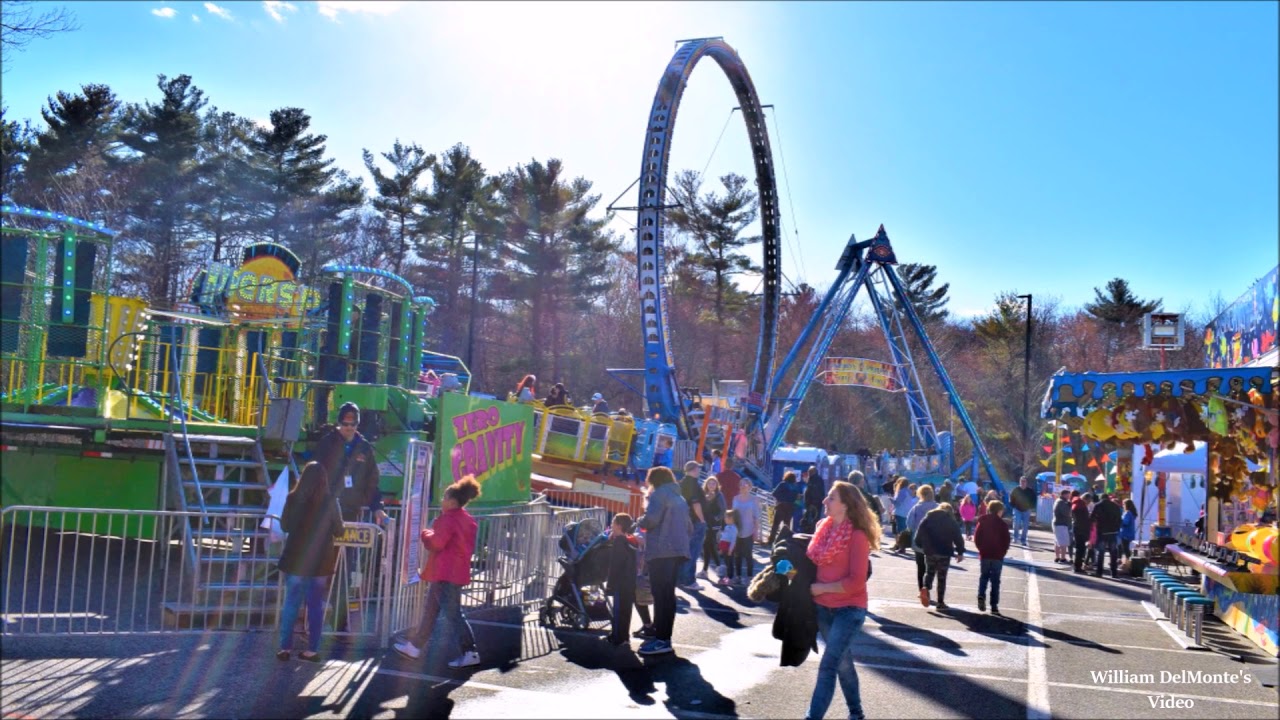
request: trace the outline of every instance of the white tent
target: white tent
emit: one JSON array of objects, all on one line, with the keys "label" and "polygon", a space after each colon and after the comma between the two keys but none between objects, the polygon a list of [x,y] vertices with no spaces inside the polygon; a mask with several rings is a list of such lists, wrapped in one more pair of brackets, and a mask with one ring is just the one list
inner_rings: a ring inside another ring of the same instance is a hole
[{"label": "white tent", "polygon": [[[1145,469],[1151,472],[1207,474],[1208,460],[1207,443],[1200,441],[1196,441],[1192,452],[1186,452],[1187,446],[1178,442],[1174,449],[1161,451],[1155,454],[1153,461]],[[1261,467],[1247,460],[1250,471],[1257,471]]]}]

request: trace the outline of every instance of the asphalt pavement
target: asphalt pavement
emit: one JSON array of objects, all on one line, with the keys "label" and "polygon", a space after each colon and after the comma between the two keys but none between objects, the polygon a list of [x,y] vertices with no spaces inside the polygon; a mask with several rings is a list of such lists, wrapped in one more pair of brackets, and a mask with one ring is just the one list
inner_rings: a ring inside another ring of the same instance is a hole
[{"label": "asphalt pavement", "polygon": [[[675,655],[644,658],[606,643],[603,624],[583,632],[540,628],[535,615],[489,614],[472,620],[483,662],[465,671],[402,659],[393,651],[358,645],[343,647],[326,641],[320,664],[275,660],[275,633],[213,632],[205,634],[4,638],[0,688],[4,718],[206,717],[227,718],[369,717],[492,718],[787,718],[804,716],[815,681],[816,655],[797,668],[779,667],[779,642],[771,637],[773,606],[748,602],[743,589],[724,589],[705,581],[701,592],[683,592],[675,630]],[[976,610],[978,562],[972,555],[951,568],[946,612],[920,606],[912,558],[882,550],[875,554],[868,621],[855,642],[864,711],[871,718],[1276,718],[1280,713],[1276,688],[1261,684],[1276,663],[1216,620],[1205,629],[1211,649],[1187,649],[1141,605],[1150,593],[1142,581],[1077,575],[1052,562],[1051,535],[1033,530],[1030,549],[1014,545],[1004,569],[1000,618]],[[846,716],[839,691],[826,717]]]}]

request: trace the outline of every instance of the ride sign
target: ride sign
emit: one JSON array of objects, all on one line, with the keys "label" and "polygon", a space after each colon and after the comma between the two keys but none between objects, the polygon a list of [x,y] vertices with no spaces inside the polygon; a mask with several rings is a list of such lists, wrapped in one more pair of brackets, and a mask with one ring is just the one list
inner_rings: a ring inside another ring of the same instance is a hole
[{"label": "ride sign", "polygon": [[482,488],[482,500],[487,503],[527,501],[529,496],[533,446],[533,408],[529,405],[468,396],[452,392],[441,393],[437,436],[439,455],[436,493],[467,475],[473,475]]},{"label": "ride sign", "polygon": [[890,363],[859,358],[828,357],[823,359],[818,375],[818,381],[827,386],[864,386],[894,392],[904,390],[898,379],[898,367]]}]

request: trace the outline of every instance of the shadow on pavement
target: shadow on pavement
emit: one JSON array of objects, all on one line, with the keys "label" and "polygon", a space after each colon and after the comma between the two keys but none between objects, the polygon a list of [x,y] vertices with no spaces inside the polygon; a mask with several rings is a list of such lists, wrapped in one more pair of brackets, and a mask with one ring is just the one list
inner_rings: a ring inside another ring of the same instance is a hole
[{"label": "shadow on pavement", "polygon": [[958,642],[940,633],[924,628],[911,625],[868,612],[867,617],[876,620],[881,631],[890,636],[911,643],[939,649],[952,655],[965,656],[966,654]]},{"label": "shadow on pavement", "polygon": [[[855,660],[855,667],[861,672],[873,672],[901,688],[904,693],[928,699],[943,697],[964,698],[963,702],[949,704],[948,709],[963,718],[1016,718],[1020,720],[1027,717],[1025,698],[1011,696],[969,679],[963,674],[916,657],[913,670],[931,670],[928,679],[922,679],[920,672],[897,672],[893,669],[875,666],[866,668]],[[893,646],[872,635],[863,634],[858,638],[869,645],[880,644],[887,650],[895,650]],[[838,692],[833,706],[843,701]]]}]

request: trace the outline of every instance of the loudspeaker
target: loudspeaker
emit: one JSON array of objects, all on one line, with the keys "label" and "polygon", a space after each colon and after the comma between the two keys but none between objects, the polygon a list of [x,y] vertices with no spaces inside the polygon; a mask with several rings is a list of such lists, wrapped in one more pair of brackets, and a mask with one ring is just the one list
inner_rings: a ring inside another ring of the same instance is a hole
[{"label": "loudspeaker", "polygon": [[366,296],[364,311],[361,320],[359,344],[357,359],[357,382],[364,384],[376,384],[378,380],[378,362],[380,334],[382,296],[372,292]]},{"label": "loudspeaker", "polygon": [[0,353],[16,353],[19,346],[21,312],[28,292],[28,287],[24,280],[29,244],[27,237],[4,237],[0,244]]},{"label": "loudspeaker", "polygon": [[403,306],[399,303],[392,303],[390,310],[389,327],[389,344],[387,378],[387,385],[400,385],[400,376],[402,345],[401,339]]},{"label": "loudspeaker", "polygon": [[[54,262],[55,279],[49,316],[49,329],[46,339],[46,354],[53,356],[83,358],[87,352],[87,337],[90,318],[90,300],[97,247],[94,243],[69,243],[63,242],[58,259]],[[62,324],[65,320],[63,296],[64,280],[64,261],[70,245],[74,245],[74,273],[70,324]]]},{"label": "loudspeaker", "polygon": [[325,382],[345,383],[347,368],[347,359],[338,354],[341,307],[343,291],[341,282],[334,282],[328,286],[327,320],[325,333],[322,340],[319,360],[318,379]]}]

